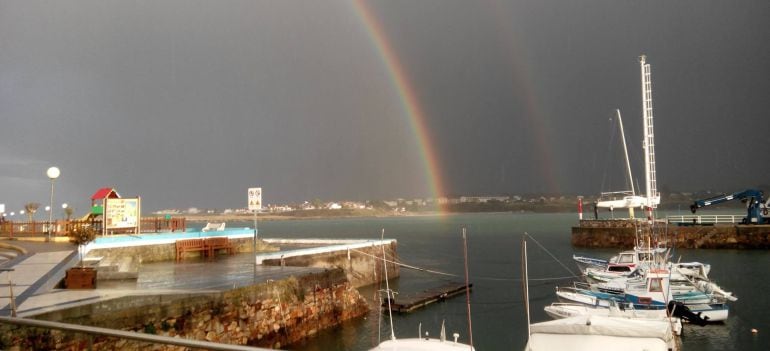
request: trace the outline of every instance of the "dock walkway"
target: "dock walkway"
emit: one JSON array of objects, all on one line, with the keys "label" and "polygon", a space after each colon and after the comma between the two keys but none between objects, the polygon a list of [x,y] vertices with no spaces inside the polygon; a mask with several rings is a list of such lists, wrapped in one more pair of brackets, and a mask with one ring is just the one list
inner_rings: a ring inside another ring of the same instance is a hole
[{"label": "dock walkway", "polygon": [[[466,290],[466,285],[463,283],[452,282],[441,286],[424,290],[417,293],[405,295],[397,295],[391,302],[390,306],[392,310],[401,313],[408,313],[432,303],[443,300],[456,295],[464,293]],[[467,289],[471,289],[474,284],[468,284]],[[387,301],[382,306],[387,308]]]}]

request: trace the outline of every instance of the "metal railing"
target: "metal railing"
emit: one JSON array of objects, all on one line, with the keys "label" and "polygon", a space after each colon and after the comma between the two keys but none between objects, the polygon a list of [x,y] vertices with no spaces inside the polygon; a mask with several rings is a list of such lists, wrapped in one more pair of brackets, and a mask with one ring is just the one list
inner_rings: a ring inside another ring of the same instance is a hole
[{"label": "metal railing", "polygon": [[179,346],[200,349],[220,351],[243,351],[266,350],[269,349],[238,345],[224,344],[205,341],[164,336],[97,327],[72,324],[23,318],[9,317],[0,317],[0,323],[21,326],[57,330],[69,332],[85,334],[89,337],[89,345],[93,345],[93,336],[109,337],[158,344]]},{"label": "metal railing", "polygon": [[[102,232],[102,220],[59,220],[51,222],[45,221],[11,221],[5,220],[0,225],[0,236],[6,237],[46,235],[50,229],[53,236],[66,236],[73,229],[80,227],[93,227],[98,233]],[[169,218],[161,217],[141,217],[141,232],[148,233],[186,231],[186,218],[182,217],[173,217]]]},{"label": "metal railing", "polygon": [[667,223],[672,224],[698,225],[707,224],[732,224],[741,223],[745,216],[743,215],[678,215],[674,216],[667,216]]}]

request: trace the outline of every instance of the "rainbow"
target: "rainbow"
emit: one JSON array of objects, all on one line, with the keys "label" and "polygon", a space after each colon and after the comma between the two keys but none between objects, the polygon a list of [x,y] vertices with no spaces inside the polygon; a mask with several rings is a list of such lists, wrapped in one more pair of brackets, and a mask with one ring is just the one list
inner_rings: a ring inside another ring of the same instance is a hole
[{"label": "rainbow", "polygon": [[[397,92],[406,116],[419,146],[427,183],[433,196],[437,198],[446,196],[447,192],[441,177],[441,166],[432,142],[431,136],[426,125],[425,117],[415,92],[408,78],[407,72],[401,64],[380,23],[371,9],[364,0],[351,0],[354,7],[387,70],[393,86]],[[525,88],[522,98],[526,109],[524,116],[534,139],[536,156],[541,178],[544,182],[545,191],[556,193],[560,191],[560,181],[554,176],[561,173],[554,169],[556,163],[550,141],[551,137],[548,114],[542,109],[535,84],[527,68],[526,60],[516,48],[521,46],[509,18],[502,18],[509,12],[502,1],[493,1],[488,9],[492,17],[500,28],[499,32],[505,34],[501,41],[501,46],[505,47],[511,59],[513,75],[512,79]]]},{"label": "rainbow", "polygon": [[515,21],[512,15],[515,11],[510,2],[499,0],[492,0],[485,8],[494,23],[498,28],[497,32],[501,34],[500,45],[508,55],[513,75],[511,79],[522,88],[523,96],[511,97],[521,99],[525,108],[525,112],[522,117],[526,123],[535,144],[533,149],[541,180],[546,188],[535,190],[553,193],[561,193],[560,184],[566,180],[556,178],[564,173],[556,169],[560,163],[555,159],[551,140],[554,139],[550,122],[549,114],[543,110],[543,104],[538,93],[538,86],[530,73],[532,70],[524,52],[519,48],[526,47],[526,43],[521,39],[513,25]]},{"label": "rainbow", "polygon": [[429,186],[431,195],[436,199],[445,196],[445,189],[441,177],[441,169],[436,152],[431,142],[432,138],[427,128],[425,115],[421,107],[416,94],[408,78],[407,73],[401,64],[380,23],[374,15],[373,11],[361,0],[351,0],[354,7],[387,70],[392,84],[398,95],[409,124],[418,144],[426,178],[426,182]]}]

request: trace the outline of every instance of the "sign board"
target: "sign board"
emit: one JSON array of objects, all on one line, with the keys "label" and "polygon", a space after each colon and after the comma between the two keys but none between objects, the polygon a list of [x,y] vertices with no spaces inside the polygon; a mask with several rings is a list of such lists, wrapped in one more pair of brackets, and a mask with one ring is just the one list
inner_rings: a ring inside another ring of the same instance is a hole
[{"label": "sign board", "polygon": [[105,208],[104,212],[105,224],[105,229],[130,228],[135,228],[139,226],[140,212],[140,198],[109,198],[105,200]]},{"label": "sign board", "polygon": [[5,204],[0,203],[0,214],[4,214],[5,212]]},{"label": "sign board", "polygon": [[248,188],[248,210],[252,211],[256,211],[262,209],[262,187],[256,188]]}]

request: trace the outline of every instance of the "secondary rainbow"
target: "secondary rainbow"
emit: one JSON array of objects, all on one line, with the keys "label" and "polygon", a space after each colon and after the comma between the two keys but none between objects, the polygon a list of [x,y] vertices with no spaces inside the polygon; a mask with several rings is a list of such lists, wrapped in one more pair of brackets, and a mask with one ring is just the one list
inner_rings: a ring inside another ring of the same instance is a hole
[{"label": "secondary rainbow", "polygon": [[445,192],[444,185],[441,178],[441,170],[435,150],[431,142],[432,138],[426,125],[425,117],[415,92],[409,81],[407,73],[401,64],[382,27],[370,8],[362,0],[352,0],[352,4],[363,23],[386,69],[393,85],[396,90],[412,131],[417,141],[423,163],[427,184],[433,197],[438,198],[444,196]]}]

